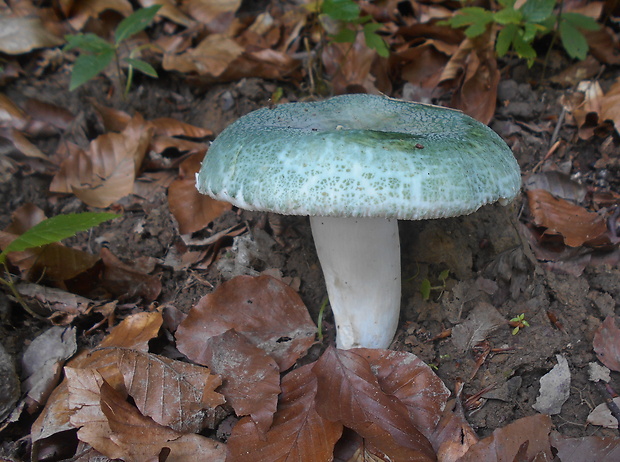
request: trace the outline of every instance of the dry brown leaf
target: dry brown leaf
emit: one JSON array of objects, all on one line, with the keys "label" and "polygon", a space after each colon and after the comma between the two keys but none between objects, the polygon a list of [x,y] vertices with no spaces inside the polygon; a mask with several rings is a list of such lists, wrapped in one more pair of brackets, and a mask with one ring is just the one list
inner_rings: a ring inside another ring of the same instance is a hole
[{"label": "dry brown leaf", "polygon": [[613,122],[617,132],[620,132],[620,79],[617,79],[616,81],[600,101],[601,106],[600,119],[603,121],[610,120]]},{"label": "dry brown leaf", "polygon": [[[51,394],[45,407],[32,426],[31,433],[34,455],[44,445],[47,439],[57,434],[74,428],[70,422],[70,418],[74,413],[69,404],[69,394],[66,378]],[[102,343],[107,347],[124,347],[136,349],[144,352],[148,351],[148,341],[157,335],[161,321],[161,313],[154,312],[146,314],[142,313],[128,317],[115,327]],[[68,362],[66,367],[77,368],[84,368],[103,367],[110,364],[98,364],[99,356],[91,357],[87,352],[83,352]]]},{"label": "dry brown leaf", "polygon": [[46,314],[52,313],[48,319],[56,325],[69,325],[77,316],[85,314],[94,303],[92,300],[63,290],[30,283],[20,283],[15,286],[18,292],[24,301],[35,313]]},{"label": "dry brown leaf", "polygon": [[100,253],[104,266],[101,285],[112,293],[119,297],[124,297],[128,298],[139,297],[148,302],[154,301],[159,296],[162,287],[160,279],[137,270],[122,262],[106,248],[102,248]]},{"label": "dry brown leaf", "polygon": [[312,372],[312,363],[287,374],[282,381],[282,391],[272,426],[262,439],[252,420],[247,417],[238,422],[228,440],[228,461],[247,461],[247,454],[252,454],[252,461],[257,462],[304,461],[324,461],[331,460],[335,444],[341,436],[343,428],[341,424],[323,419],[317,413],[314,406],[317,387],[316,378]]},{"label": "dry brown leaf", "polygon": [[184,73],[189,73],[194,72],[202,76],[219,77],[224,73],[230,64],[244,52],[244,48],[239,45],[231,38],[222,34],[211,34],[199,43],[197,47],[188,50],[180,54],[165,53],[162,65],[165,70],[175,70]]},{"label": "dry brown leaf", "polygon": [[64,130],[68,128],[75,117],[70,111],[65,108],[49,103],[32,98],[29,98],[26,102],[24,106],[25,111],[32,119],[49,124],[59,129]]},{"label": "dry brown leaf", "polygon": [[413,354],[406,352],[372,349],[358,349],[354,351],[364,357],[369,363],[375,376],[382,390],[387,394],[398,398],[407,408],[413,424],[423,433],[425,437],[429,438],[440,419],[449,396],[450,392],[441,380],[426,364]]},{"label": "dry brown leaf", "polygon": [[[199,142],[167,136],[161,136],[157,135],[152,138],[149,150],[156,153],[161,153],[167,149],[175,149],[182,153],[197,153],[205,151],[208,147],[208,143]],[[165,160],[168,162],[161,162],[161,167],[165,168],[174,163],[167,159]],[[149,166],[158,164],[153,162],[153,159],[149,159]]]},{"label": "dry brown leaf", "polygon": [[467,421],[465,417],[460,397],[458,397],[454,400],[451,400],[446,407],[442,416],[436,427],[433,430],[433,434],[430,440],[437,453],[438,460],[445,462],[457,462],[469,449],[473,445],[478,442],[478,437]]},{"label": "dry brown leaf", "polygon": [[589,244],[608,243],[607,228],[605,217],[564,200],[556,198],[547,191],[540,189],[527,191],[528,202],[534,223],[547,229],[544,234],[558,234],[562,236],[565,244],[571,247],[578,247],[585,244]]},{"label": "dry brown leaf", "polygon": [[179,177],[168,187],[168,202],[170,211],[178,222],[180,234],[189,234],[204,228],[215,219],[233,207],[230,203],[216,200],[204,194],[200,194],[196,188],[195,175],[198,173],[205,151],[192,155],[182,162],[179,169]]},{"label": "dry brown leaf", "polygon": [[163,322],[161,313],[157,311],[137,313],[125,319],[112,330],[102,341],[98,347],[101,348],[109,348],[114,347],[130,349],[141,352],[148,352],[148,342],[157,336]]},{"label": "dry brown leaf", "polygon": [[331,85],[335,94],[354,93],[364,92],[377,94],[379,91],[375,85],[375,79],[371,74],[371,70],[374,60],[378,57],[377,52],[366,45],[363,35],[360,33],[353,44],[349,43],[329,43],[325,48],[322,55],[322,61],[325,67],[327,78]]},{"label": "dry brown leaf", "polygon": [[208,26],[208,29],[213,32],[223,33],[227,31],[235,18],[235,13],[241,5],[241,0],[187,0],[185,7],[189,15],[198,21]]},{"label": "dry brown leaf", "polygon": [[589,46],[589,51],[598,61],[608,64],[620,64],[620,49],[617,37],[612,28],[608,27],[602,27],[596,31],[581,31],[585,36]]},{"label": "dry brown leaf", "polygon": [[65,6],[65,15],[70,17],[68,21],[73,29],[80,31],[90,18],[96,19],[104,10],[112,10],[117,12],[126,17],[133,13],[133,8],[131,4],[128,0],[81,0],[72,2]]},{"label": "dry brown leaf", "polygon": [[[206,416],[213,412],[214,408],[224,403],[224,397],[213,390],[222,384],[221,377],[210,373],[207,368],[189,364],[156,355],[123,348],[96,349],[90,356],[91,367],[87,368],[83,363],[79,369],[74,369],[68,374],[70,394],[77,383],[83,384],[82,377],[89,377],[95,373],[93,371],[102,369],[102,365],[112,365],[121,372],[126,391],[142,414],[151,418],[157,423],[184,433],[196,433],[203,430]],[[74,409],[82,406],[71,397]],[[89,390],[93,393],[99,392],[97,388]]]},{"label": "dry brown leaf", "polygon": [[620,329],[616,327],[615,318],[612,316],[608,316],[599,327],[596,331],[593,341],[593,346],[599,360],[606,366],[615,371],[620,371]]},{"label": "dry brown leaf", "polygon": [[90,98],[89,100],[100,117],[104,127],[107,131],[122,132],[133,118],[126,112],[105,106],[101,104],[94,98]]},{"label": "dry brown leaf", "polygon": [[128,462],[141,462],[152,459],[156,461],[162,451],[168,449],[169,453],[165,459],[168,462],[182,462],[190,460],[200,460],[216,462],[221,462],[225,460],[226,449],[224,444],[196,434],[184,434],[157,424],[151,419],[140,414],[138,410],[126,401],[121,394],[105,382],[101,388],[101,405],[103,412],[107,418],[115,443],[122,450],[122,459]]},{"label": "dry brown leaf", "polygon": [[494,462],[513,461],[524,442],[529,441],[526,452],[526,460],[531,460],[541,452],[545,454],[547,460],[553,460],[549,439],[552,424],[550,416],[538,414],[520,419],[494,431],[492,435],[481,440],[472,446],[458,462]]},{"label": "dry brown leaf", "polygon": [[60,171],[53,179],[49,189],[53,192],[73,193],[84,202],[92,206],[103,208],[107,207],[117,200],[133,192],[133,184],[151,139],[152,129],[144,120],[141,115],[136,114],[125,128],[122,133],[108,133],[100,136],[91,143],[87,152],[80,151],[66,159],[61,165]]},{"label": "dry brown leaf", "polygon": [[192,342],[192,337],[186,334],[187,325],[192,324],[191,314],[180,324],[176,335],[178,349],[193,361],[207,366],[215,373],[221,375],[223,379],[223,384],[220,390],[237,415],[242,416],[249,415],[261,433],[265,434],[271,425],[276,408],[278,395],[281,391],[280,386],[279,368],[274,360],[261,349],[254,345],[242,335],[231,329],[217,336],[208,336],[207,342]]},{"label": "dry brown leaf", "polygon": [[377,378],[373,373],[370,365],[363,355],[364,350],[338,350],[330,346],[312,368],[318,380],[317,403],[317,413],[330,421],[339,422],[355,431],[377,450],[394,458],[390,460],[427,461],[435,460],[435,454],[430,443],[414,425],[409,416],[408,409],[399,399],[384,392],[379,385]]},{"label": "dry brown leaf", "polygon": [[140,5],[144,8],[146,8],[157,4],[162,6],[155,17],[162,16],[177,24],[187,27],[190,27],[195,23],[176,6],[176,2],[169,0],[139,0]]},{"label": "dry brown leaf", "polygon": [[222,283],[214,292],[203,297],[193,308],[177,332],[178,345],[182,352],[192,359],[199,355],[208,339],[232,329],[246,337],[251,343],[262,349],[275,360],[281,371],[287,370],[304,354],[314,341],[316,329],[300,297],[291,287],[269,276],[239,276],[229,281]]},{"label": "dry brown leaf", "polygon": [[150,122],[154,128],[154,134],[162,136],[182,136],[190,138],[203,138],[214,135],[211,130],[203,128],[180,121],[172,118],[163,117],[155,119]]},{"label": "dry brown leaf", "polygon": [[4,16],[0,18],[0,51],[7,54],[16,55],[27,53],[38,48],[56,47],[64,43],[62,39],[45,28],[43,23],[39,17],[8,17]]},{"label": "dry brown leaf", "polygon": [[495,57],[495,35],[491,30],[486,33],[473,39],[467,38],[461,43],[458,51],[453,55],[445,68],[441,78],[443,85],[452,80],[456,87],[450,106],[462,110],[462,111],[485,124],[489,123],[495,112],[497,96],[497,91],[500,75]]},{"label": "dry brown leaf", "polygon": [[0,126],[5,127],[10,127],[22,130],[26,127],[29,122],[29,118],[24,111],[20,108],[9,98],[4,94],[0,92]]},{"label": "dry brown leaf", "polygon": [[557,457],[563,462],[581,462],[586,461],[609,462],[614,462],[620,460],[620,438],[589,436],[578,438],[572,438],[562,437],[559,433],[554,431],[551,435],[551,442],[553,447],[557,449]]}]

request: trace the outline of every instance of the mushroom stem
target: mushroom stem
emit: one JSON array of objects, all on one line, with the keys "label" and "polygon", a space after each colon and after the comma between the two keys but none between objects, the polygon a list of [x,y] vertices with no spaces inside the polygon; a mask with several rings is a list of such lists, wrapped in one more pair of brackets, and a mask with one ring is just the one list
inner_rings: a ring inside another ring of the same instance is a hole
[{"label": "mushroom stem", "polygon": [[310,221],[316,248],[323,272],[337,331],[337,347],[344,349],[359,347],[374,348],[388,348],[396,331],[399,318],[401,294],[400,248],[397,219],[371,217],[331,217],[311,216]]}]

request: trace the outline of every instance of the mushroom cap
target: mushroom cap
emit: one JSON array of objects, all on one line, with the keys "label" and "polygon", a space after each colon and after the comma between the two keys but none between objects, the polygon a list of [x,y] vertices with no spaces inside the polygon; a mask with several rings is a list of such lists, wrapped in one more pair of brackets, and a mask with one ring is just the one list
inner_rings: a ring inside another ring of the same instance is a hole
[{"label": "mushroom cap", "polygon": [[509,202],[518,194],[521,184],[520,169],[511,151],[503,140],[487,126],[458,111],[437,106],[402,101],[382,96],[355,94],[334,97],[321,102],[290,103],[257,110],[242,117],[228,127],[213,141],[197,177],[198,191],[246,210],[270,211],[282,214],[319,216],[378,217],[405,219],[420,219],[456,216],[471,213],[483,205],[497,201]]}]

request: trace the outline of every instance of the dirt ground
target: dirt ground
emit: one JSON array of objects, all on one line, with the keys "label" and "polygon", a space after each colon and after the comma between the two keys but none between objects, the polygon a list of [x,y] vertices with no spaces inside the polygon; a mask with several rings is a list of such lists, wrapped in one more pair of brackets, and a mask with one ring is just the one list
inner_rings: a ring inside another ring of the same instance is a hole
[{"label": "dirt ground", "polygon": [[[555,366],[559,354],[567,359],[571,375],[570,398],[552,418],[556,428],[565,436],[615,436],[618,431],[587,425],[586,417],[603,399],[588,378],[588,363],[596,359],[592,346],[594,332],[606,316],[616,314],[620,295],[620,280],[615,249],[599,251],[579,277],[537,259],[529,246],[527,205],[523,195],[508,207],[488,206],[467,217],[419,222],[401,222],[403,292],[401,322],[392,348],[412,352],[431,365],[452,391],[459,379],[465,380],[464,396],[483,392],[479,400],[472,403],[466,417],[481,437],[517,419],[537,412],[532,407],[538,395],[540,378]],[[283,276],[298,279],[300,293],[314,321],[326,293],[306,217],[278,217],[232,209],[216,220],[210,228],[198,234],[205,236],[244,222],[250,230],[241,236],[254,242],[249,265],[239,265],[231,237],[221,251],[219,260],[207,269],[174,269],[168,261],[180,242],[177,225],[168,208],[164,187],[150,198],[123,203],[123,218],[67,242],[74,246],[97,254],[103,244],[127,263],[148,256],[157,260],[155,273],[164,286],[156,304],[174,306],[185,312],[223,280],[242,273],[250,274],[276,268]],[[212,130],[216,134],[243,114],[268,104],[279,83],[252,79],[214,86],[203,92],[190,89],[183,81],[168,77],[157,80],[141,80],[127,103],[109,100],[105,80],[99,79],[72,93],[67,93],[66,75],[52,75],[46,80],[20,79],[4,89],[7,95],[18,104],[31,96],[66,108],[82,120],[73,131],[76,142],[102,131],[89,98],[126,110],[141,112],[145,119],[168,116]],[[532,75],[519,66],[502,80],[497,114],[491,126],[508,140],[526,178],[547,154],[551,130],[535,131],[538,125],[553,128],[562,110],[558,91],[547,85],[532,87]],[[15,208],[29,202],[40,206],[48,216],[88,210],[76,197],[49,194],[50,178],[28,167],[4,177],[0,185],[0,228],[6,227]],[[477,307],[490,305],[507,320],[523,313],[530,325],[513,336],[512,327],[505,323],[487,336],[489,355],[476,372],[476,358],[453,338],[433,339],[468,318]],[[570,145],[552,160],[557,163],[571,162],[571,175],[589,188],[617,189],[620,179],[618,170],[594,168],[603,140],[575,141],[575,127],[565,123],[558,135]],[[3,346],[17,360],[27,344],[45,325],[23,314],[4,294],[0,294],[0,309],[9,316],[0,329]],[[35,416],[26,416],[3,431],[0,451],[27,458],[29,426]],[[329,315],[326,320],[326,340],[311,350],[310,356],[315,358],[328,342],[333,342],[334,332]],[[284,86],[284,100],[294,101],[306,98],[302,91]],[[437,287],[425,301],[418,288],[425,277]],[[51,150],[63,140],[54,136],[39,143],[42,150]],[[85,343],[95,343],[98,334],[78,337]],[[437,278],[443,270],[450,270],[444,284]],[[620,389],[617,379],[610,386]]]}]

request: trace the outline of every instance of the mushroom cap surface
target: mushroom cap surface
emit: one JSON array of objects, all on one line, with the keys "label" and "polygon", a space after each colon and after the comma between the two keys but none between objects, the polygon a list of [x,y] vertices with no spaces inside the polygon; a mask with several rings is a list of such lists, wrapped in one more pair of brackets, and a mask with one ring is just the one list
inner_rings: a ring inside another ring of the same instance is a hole
[{"label": "mushroom cap surface", "polygon": [[511,151],[502,139],[487,126],[456,110],[373,95],[355,94],[334,97],[320,102],[289,103],[257,110],[242,117],[228,127],[213,141],[197,177],[197,187],[199,191],[243,209],[295,215],[366,217],[380,217],[404,219],[421,219],[456,216],[471,213],[483,205],[497,201],[508,202],[518,194],[521,184],[520,169]]}]

